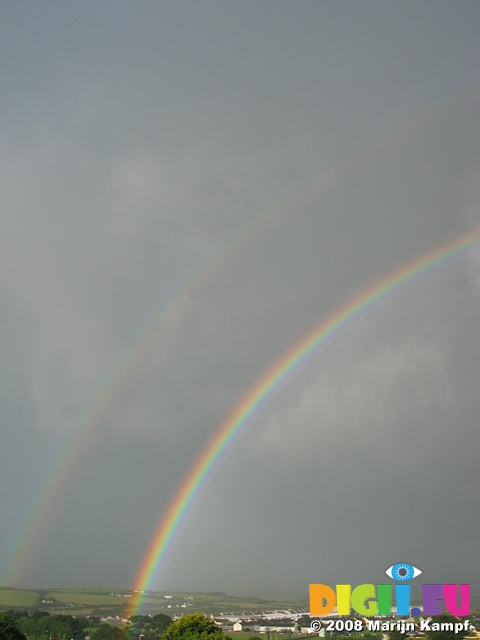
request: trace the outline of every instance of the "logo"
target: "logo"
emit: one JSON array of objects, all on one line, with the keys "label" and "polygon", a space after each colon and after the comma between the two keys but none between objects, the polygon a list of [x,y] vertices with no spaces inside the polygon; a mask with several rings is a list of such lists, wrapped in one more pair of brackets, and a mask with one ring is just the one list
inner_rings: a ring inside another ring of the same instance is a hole
[{"label": "logo", "polygon": [[470,614],[470,584],[422,584],[422,609],[410,606],[411,587],[410,582],[423,573],[420,569],[406,563],[395,563],[384,572],[395,584],[361,584],[352,589],[350,584],[337,584],[335,590],[324,584],[309,584],[310,602],[310,613],[314,616],[325,616],[332,612],[336,606],[338,616],[350,616],[352,608],[359,615],[368,617],[377,616],[388,616],[392,615],[393,594],[395,594],[396,615],[401,616],[438,616],[443,614],[444,608],[455,617],[466,616]]}]

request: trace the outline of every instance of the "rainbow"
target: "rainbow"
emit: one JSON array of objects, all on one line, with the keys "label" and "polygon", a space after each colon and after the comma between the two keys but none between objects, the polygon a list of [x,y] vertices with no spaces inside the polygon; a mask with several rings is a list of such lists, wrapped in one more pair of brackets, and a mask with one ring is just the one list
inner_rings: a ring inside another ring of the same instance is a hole
[{"label": "rainbow", "polygon": [[325,342],[377,301],[420,274],[480,242],[480,231],[474,231],[457,238],[432,250],[377,281],[363,290],[326,318],[292,347],[261,377],[218,429],[197,459],[180,486],[175,496],[161,520],[144,557],[134,584],[136,596],[130,606],[130,616],[140,611],[143,596],[142,592],[150,590],[155,582],[164,559],[194,500],[201,490],[216,464],[232,443],[241,430],[281,383]]},{"label": "rainbow", "polygon": [[181,288],[141,331],[118,361],[102,384],[93,400],[71,429],[63,444],[56,453],[46,475],[37,492],[32,492],[31,499],[25,509],[25,516],[10,557],[10,561],[2,580],[2,585],[14,585],[16,576],[23,575],[31,554],[48,525],[55,508],[90,444],[90,437],[99,423],[114,403],[122,390],[134,376],[140,365],[154,349],[161,336],[185,313],[194,298],[241,249],[249,240],[257,235],[273,218],[286,212],[292,207],[299,204],[298,198],[311,195],[330,178],[332,171],[314,177],[304,178],[281,197],[273,206],[257,215],[251,222],[233,233],[228,240],[219,247],[209,259],[186,280]]},{"label": "rainbow", "polygon": [[1,583],[8,586],[18,583],[27,570],[29,562],[52,518],[55,508],[63,495],[89,446],[96,427],[117,399],[121,391],[134,376],[142,363],[155,346],[161,335],[176,323],[195,297],[249,241],[253,239],[274,220],[311,199],[324,189],[335,187],[348,170],[353,169],[369,157],[373,157],[384,148],[402,138],[405,133],[411,133],[431,119],[440,119],[449,115],[452,105],[461,105],[471,99],[471,94],[439,104],[392,128],[378,132],[375,136],[337,161],[334,166],[317,174],[302,177],[279,197],[271,207],[258,213],[253,220],[233,233],[202,266],[196,269],[179,290],[155,315],[142,329],[102,382],[98,392],[79,417],[48,465],[46,475],[32,492],[29,503],[25,505],[24,517],[9,554],[9,562],[3,573]]}]

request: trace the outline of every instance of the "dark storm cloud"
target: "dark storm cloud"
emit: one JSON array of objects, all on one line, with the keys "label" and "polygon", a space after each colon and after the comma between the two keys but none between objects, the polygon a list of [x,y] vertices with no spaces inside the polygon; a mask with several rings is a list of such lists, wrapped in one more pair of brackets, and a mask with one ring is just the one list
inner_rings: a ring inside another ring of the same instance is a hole
[{"label": "dark storm cloud", "polygon": [[[10,514],[0,536],[3,578],[19,586],[130,585],[160,518],[193,461],[236,404],[280,356],[326,316],[372,282],[445,241],[478,225],[478,4],[401,4],[178,3],[165,7],[146,3],[11,5],[2,7],[2,246],[1,250],[2,356],[2,510]],[[478,585],[478,568],[472,563],[478,526],[478,375],[479,251],[473,248],[379,303],[286,382],[257,414],[211,476],[174,543],[157,586],[175,589],[272,590],[305,589],[309,581],[377,581],[390,560],[404,559],[431,571],[432,581],[463,580]],[[33,497],[38,496],[57,455],[133,344],[183,291],[188,291],[184,305],[146,344],[146,355],[131,370],[91,429],[91,442],[54,509],[52,524],[38,542],[23,575],[6,575],[10,557]],[[462,558],[448,553],[453,540],[461,540]],[[228,257],[207,269],[222,247]]]}]

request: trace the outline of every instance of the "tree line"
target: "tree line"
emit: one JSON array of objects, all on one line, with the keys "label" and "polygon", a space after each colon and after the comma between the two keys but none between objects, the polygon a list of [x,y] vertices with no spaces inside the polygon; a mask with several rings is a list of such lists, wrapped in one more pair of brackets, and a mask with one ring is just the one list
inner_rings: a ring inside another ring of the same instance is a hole
[{"label": "tree line", "polygon": [[56,640],[83,640],[87,635],[92,640],[138,640],[142,637],[146,640],[160,640],[172,622],[171,618],[164,614],[158,614],[152,617],[148,616],[133,616],[127,627],[116,627],[100,622],[99,618],[75,617],[68,615],[52,615],[47,612],[37,611],[30,615],[24,612],[8,611],[0,615],[0,640],[48,640],[52,638]]},{"label": "tree line", "polygon": [[[133,615],[126,627],[117,627],[102,623],[98,619],[77,617],[69,615],[51,615],[46,612],[35,612],[30,616],[25,613],[8,611],[0,615],[0,640],[83,640],[87,636],[92,640],[231,640],[214,621],[201,613],[189,614],[174,622],[165,613],[151,616]],[[431,631],[426,633],[426,640],[464,640],[467,632],[454,633],[447,631]],[[341,636],[342,640],[356,640],[355,634],[328,634],[328,640],[335,640]],[[396,631],[388,632],[390,640],[408,640],[408,636]],[[443,615],[435,619],[436,622],[455,622],[455,617]],[[379,635],[366,634],[357,640],[377,640]]]},{"label": "tree line", "polygon": [[159,614],[151,616],[133,615],[126,627],[117,627],[103,623],[99,623],[98,619],[79,617],[74,617],[70,615],[51,615],[47,612],[35,612],[31,616],[25,613],[10,611],[0,614],[0,640],[83,640],[87,636],[92,640],[230,640],[215,623],[213,620],[200,613],[191,614],[184,616],[174,623],[168,615]]}]

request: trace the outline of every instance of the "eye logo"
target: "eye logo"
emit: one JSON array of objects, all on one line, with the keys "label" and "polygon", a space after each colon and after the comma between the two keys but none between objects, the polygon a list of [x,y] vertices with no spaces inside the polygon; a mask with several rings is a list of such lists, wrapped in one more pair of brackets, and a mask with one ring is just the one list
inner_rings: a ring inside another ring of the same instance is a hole
[{"label": "eye logo", "polygon": [[[395,584],[361,584],[352,589],[351,584],[336,584],[336,590],[324,584],[309,584],[310,602],[310,616],[326,616],[337,608],[337,616],[350,616],[352,609],[361,616],[390,616],[392,612],[393,594],[395,598],[395,616],[439,616],[443,614],[443,607],[455,617],[470,615],[470,584],[422,584],[422,609],[418,607],[411,607],[411,582],[424,572],[418,568],[406,563],[397,563],[390,566],[385,572],[388,577],[395,581]],[[392,628],[381,629],[378,625],[374,630],[392,630]]]},{"label": "eye logo", "polygon": [[398,582],[406,582],[410,581],[414,579],[423,573],[420,569],[417,568],[412,565],[404,563],[396,563],[388,568],[385,572],[387,576],[394,580]]}]

